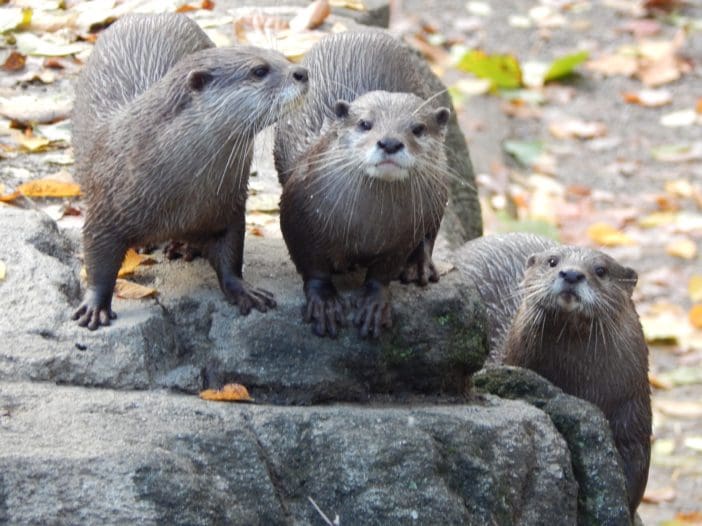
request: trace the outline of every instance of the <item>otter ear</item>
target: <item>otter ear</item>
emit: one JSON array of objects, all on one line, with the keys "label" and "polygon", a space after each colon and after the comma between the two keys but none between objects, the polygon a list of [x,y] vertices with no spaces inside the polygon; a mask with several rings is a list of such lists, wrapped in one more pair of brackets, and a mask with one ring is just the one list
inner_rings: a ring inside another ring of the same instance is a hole
[{"label": "otter ear", "polygon": [[623,278],[621,280],[629,294],[631,296],[636,285],[638,280],[637,272],[634,269],[627,267],[624,268]]},{"label": "otter ear", "polygon": [[343,100],[338,100],[334,106],[334,112],[337,118],[344,118],[348,117],[350,108],[350,104]]},{"label": "otter ear", "polygon": [[212,81],[213,75],[209,72],[205,70],[194,70],[190,71],[187,78],[189,87],[195,91],[200,91]]},{"label": "otter ear", "polygon": [[441,107],[434,111],[435,120],[437,124],[441,127],[445,127],[447,124],[450,117],[450,110],[445,107]]},{"label": "otter ear", "polygon": [[529,256],[526,262],[526,268],[533,267],[536,262],[537,258],[537,254],[533,254]]}]

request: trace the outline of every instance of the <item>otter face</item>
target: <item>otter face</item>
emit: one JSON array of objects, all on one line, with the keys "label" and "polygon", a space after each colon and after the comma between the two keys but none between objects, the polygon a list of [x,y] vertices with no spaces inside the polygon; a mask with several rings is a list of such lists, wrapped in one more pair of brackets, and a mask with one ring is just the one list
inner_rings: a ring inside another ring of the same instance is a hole
[{"label": "otter face", "polygon": [[528,258],[522,287],[526,297],[537,301],[540,306],[546,310],[577,314],[591,319],[598,312],[606,311],[611,315],[613,311],[608,311],[630,298],[637,280],[636,272],[632,269],[622,266],[609,256],[601,252],[573,246],[564,246],[533,255]]},{"label": "otter face", "polygon": [[354,159],[354,166],[360,166],[364,175],[370,178],[390,182],[406,180],[413,170],[422,170],[426,164],[432,163],[432,152],[442,148],[450,113],[447,108],[432,109],[422,99],[411,94],[376,91],[367,93],[350,103],[338,100],[333,108],[339,126],[338,133],[339,141]]},{"label": "otter face", "polygon": [[291,63],[279,52],[247,46],[235,46],[227,48],[215,48],[203,50],[185,58],[177,66],[189,68],[186,77],[193,105],[201,106],[204,114],[216,124],[244,123],[245,128],[234,132],[256,132],[276,122],[279,117],[297,103],[301,102],[309,87],[309,78],[307,69]]}]

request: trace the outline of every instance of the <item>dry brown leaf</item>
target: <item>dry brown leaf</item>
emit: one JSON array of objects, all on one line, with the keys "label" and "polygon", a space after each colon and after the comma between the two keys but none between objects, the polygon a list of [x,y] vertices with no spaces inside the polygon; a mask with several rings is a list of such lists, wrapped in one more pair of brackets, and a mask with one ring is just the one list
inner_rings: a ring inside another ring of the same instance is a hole
[{"label": "dry brown leaf", "polygon": [[606,223],[596,223],[589,226],[587,230],[588,237],[597,243],[604,246],[635,245],[635,241],[629,236]]},{"label": "dry brown leaf", "polygon": [[291,30],[298,32],[315,29],[319,27],[331,13],[331,9],[328,0],[315,0],[290,20],[289,25]]},{"label": "dry brown leaf", "polygon": [[663,41],[643,40],[638,47],[639,59],[637,75],[646,86],[657,86],[677,80],[685,72],[690,71],[690,65],[676,55],[678,51],[684,44],[686,34],[680,30],[671,41]]},{"label": "dry brown leaf", "polygon": [[253,401],[246,387],[240,384],[226,384],[219,390],[210,389],[204,390],[199,393],[201,399],[213,401],[228,401],[232,402],[239,401]]},{"label": "dry brown leaf", "polygon": [[638,71],[638,63],[636,57],[631,55],[615,54],[608,55],[603,55],[586,63],[586,67],[591,70],[606,76],[613,76],[617,75],[632,76]]},{"label": "dry brown leaf", "polygon": [[48,178],[28,181],[20,185],[17,189],[21,194],[30,197],[55,197],[60,198],[80,196],[80,186],[74,182],[61,181]]},{"label": "dry brown leaf", "polygon": [[0,194],[0,202],[6,203],[10,203],[14,201],[21,196],[20,192],[16,190],[16,191],[6,194]]},{"label": "dry brown leaf", "polygon": [[689,319],[692,326],[698,329],[702,329],[702,304],[697,304],[692,307],[689,313]]},{"label": "dry brown leaf", "polygon": [[658,107],[670,104],[672,101],[672,94],[667,90],[659,90],[647,89],[636,92],[624,92],[622,95],[625,101],[630,104],[637,104],[646,107]]},{"label": "dry brown leaf", "polygon": [[702,417],[702,403],[693,401],[684,401],[668,399],[657,399],[653,401],[654,408],[669,416],[681,418],[698,418]]},{"label": "dry brown leaf", "polygon": [[31,133],[27,134],[22,132],[23,131],[12,129],[14,130],[10,130],[10,134],[13,140],[24,150],[32,153],[36,153],[44,151],[48,148],[51,142],[50,140],[44,137],[40,137],[36,136]]},{"label": "dry brown leaf", "polygon": [[676,496],[675,488],[669,487],[663,487],[665,488],[653,489],[647,489],[643,497],[643,501],[652,504],[660,504],[665,502],[669,502],[675,500]]},{"label": "dry brown leaf", "polygon": [[117,297],[124,299],[141,299],[155,296],[157,292],[154,288],[144,286],[124,279],[118,278],[115,285],[114,292]]},{"label": "dry brown leaf", "polygon": [[198,3],[184,4],[178,7],[176,10],[177,13],[182,13],[194,11],[201,9],[206,10],[213,10],[215,5],[211,0],[203,0]]},{"label": "dry brown leaf", "polygon": [[697,101],[695,105],[695,109],[697,112],[698,113],[702,114],[702,97],[700,97]]},{"label": "dry brown leaf", "polygon": [[666,245],[666,251],[669,255],[683,259],[690,260],[696,258],[697,250],[696,244],[692,240],[685,238],[680,238],[672,241]]},{"label": "dry brown leaf", "polygon": [[118,273],[118,277],[121,277],[132,274],[135,270],[137,266],[144,265],[148,265],[156,263],[156,260],[146,255],[137,253],[132,247],[127,252]]},{"label": "dry brown leaf", "polygon": [[26,56],[16,51],[12,51],[3,64],[2,67],[3,70],[11,72],[15,72],[24,69],[26,62]]},{"label": "dry brown leaf", "polygon": [[648,376],[648,380],[650,385],[655,388],[667,390],[672,389],[673,385],[670,381],[661,378],[649,371]]},{"label": "dry brown leaf", "polygon": [[604,123],[591,121],[585,121],[578,119],[571,119],[560,122],[552,122],[549,126],[549,130],[552,135],[559,139],[567,139],[571,138],[586,139],[590,139],[606,135],[607,129]]},{"label": "dry brown leaf", "polygon": [[702,512],[696,511],[691,512],[680,512],[676,513],[675,518],[675,525],[682,524],[689,524],[695,526],[702,526]]},{"label": "dry brown leaf", "polygon": [[702,302],[702,275],[694,275],[690,277],[688,284],[688,293],[691,300],[696,303],[698,302]]},{"label": "dry brown leaf", "polygon": [[6,275],[6,265],[1,259],[0,262],[0,281],[2,281],[5,279]]}]

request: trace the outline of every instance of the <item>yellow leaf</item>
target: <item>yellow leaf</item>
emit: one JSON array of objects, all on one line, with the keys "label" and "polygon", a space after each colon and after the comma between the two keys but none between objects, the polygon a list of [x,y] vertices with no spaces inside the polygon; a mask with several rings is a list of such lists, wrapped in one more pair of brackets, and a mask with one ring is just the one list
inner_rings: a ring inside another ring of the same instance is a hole
[{"label": "yellow leaf", "polygon": [[253,401],[253,398],[251,398],[246,387],[240,384],[226,384],[219,390],[208,389],[200,392],[199,397],[205,400],[216,401]]},{"label": "yellow leaf", "polygon": [[125,299],[141,299],[154,296],[157,292],[156,289],[148,287],[123,279],[117,279],[114,290],[116,296]]},{"label": "yellow leaf", "polygon": [[695,304],[691,309],[689,313],[689,320],[693,327],[700,329],[702,329],[702,304]]},{"label": "yellow leaf", "polygon": [[8,194],[4,194],[0,195],[0,202],[9,203],[17,199],[21,195],[19,191],[15,191]]},{"label": "yellow leaf", "polygon": [[691,183],[688,180],[681,179],[677,180],[666,182],[664,187],[666,192],[672,195],[679,197],[687,198],[692,197],[694,193],[694,189]]},{"label": "yellow leaf", "polygon": [[74,182],[68,182],[49,179],[38,179],[29,181],[20,185],[17,190],[22,194],[31,197],[75,197],[80,196],[80,186]]},{"label": "yellow leaf", "polygon": [[1,259],[0,261],[0,281],[4,280],[6,275],[6,265]]},{"label": "yellow leaf", "polygon": [[638,220],[639,225],[644,228],[651,228],[671,224],[675,222],[679,214],[672,212],[656,212],[643,217]]},{"label": "yellow leaf", "polygon": [[606,246],[630,245],[634,245],[635,241],[629,236],[606,223],[596,223],[587,228],[587,233],[590,238],[597,243]]},{"label": "yellow leaf", "polygon": [[40,152],[46,150],[51,141],[47,138],[33,135],[27,135],[19,130],[10,130],[10,134],[15,142],[21,146],[25,150],[29,152]]},{"label": "yellow leaf", "polygon": [[366,7],[364,3],[360,0],[330,0],[329,3],[331,6],[336,7],[346,8],[352,10],[361,11],[365,11]]},{"label": "yellow leaf", "polygon": [[697,253],[697,248],[695,243],[689,239],[685,238],[672,241],[666,247],[666,251],[669,255],[688,260],[693,259]]},{"label": "yellow leaf", "polygon": [[702,302],[702,275],[692,275],[688,283],[688,291],[690,298],[693,302]]},{"label": "yellow leaf", "polygon": [[143,265],[153,264],[157,262],[152,258],[148,256],[137,253],[135,250],[130,248],[125,255],[122,265],[118,273],[118,277],[123,277],[132,274],[138,265]]}]

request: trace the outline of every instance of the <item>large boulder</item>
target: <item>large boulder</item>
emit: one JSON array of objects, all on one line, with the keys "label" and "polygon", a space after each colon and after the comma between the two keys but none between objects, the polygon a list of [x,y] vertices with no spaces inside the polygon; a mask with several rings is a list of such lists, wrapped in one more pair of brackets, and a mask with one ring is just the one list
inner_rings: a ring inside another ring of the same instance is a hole
[{"label": "large boulder", "polygon": [[133,392],[70,387],[36,383],[0,382],[0,522],[7,524],[324,524],[310,499],[332,520],[338,515],[341,524],[575,524],[577,484],[572,473],[567,445],[544,413],[524,403],[486,397],[468,405],[444,406],[421,405],[413,408],[378,406],[286,407],[220,404],[166,392]]},{"label": "large boulder", "polygon": [[[392,284],[395,312],[393,327],[377,341],[361,340],[354,327],[347,327],[336,340],[317,338],[302,321],[303,289],[281,239],[248,239],[246,249],[246,280],[275,293],[278,307],[266,313],[254,312],[244,317],[224,299],[211,266],[201,259],[192,263],[164,261],[156,265],[140,267],[132,279],[158,289],[157,299],[112,301],[118,317],[111,326],[92,332],[78,326],[69,317],[80,301],[78,246],[41,212],[4,207],[0,224],[0,235],[8,248],[4,256],[8,275],[0,285],[0,339],[0,380],[40,380],[76,385],[129,389],[168,387],[191,392],[237,380],[248,385],[257,399],[280,403],[311,403],[323,401],[358,401],[385,394],[463,394],[469,385],[470,375],[481,367],[487,354],[484,312],[475,292],[464,285],[458,272],[449,272],[438,284],[425,288]],[[339,283],[347,289],[360,286],[360,276],[350,276]]]}]

